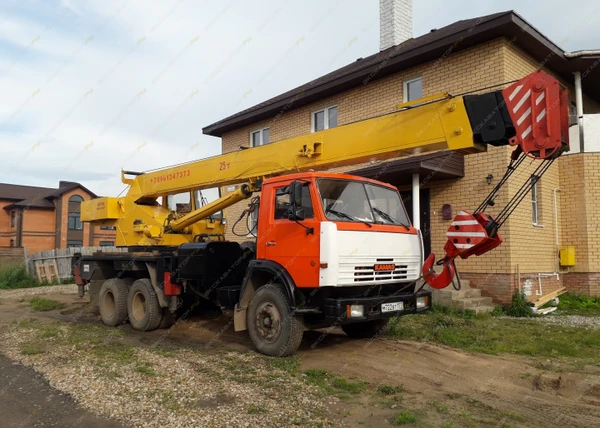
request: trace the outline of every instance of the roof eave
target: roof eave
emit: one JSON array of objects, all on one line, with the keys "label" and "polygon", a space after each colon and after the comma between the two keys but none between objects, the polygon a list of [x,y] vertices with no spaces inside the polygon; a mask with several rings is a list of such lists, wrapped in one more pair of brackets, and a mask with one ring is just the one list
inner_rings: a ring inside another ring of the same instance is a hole
[{"label": "roof eave", "polygon": [[[203,128],[203,134],[220,137],[226,132],[270,118],[274,118],[291,108],[296,108],[360,85],[367,77],[370,81],[443,57],[450,47],[454,45],[450,54],[496,39],[506,37],[534,58],[567,80],[571,79],[570,75],[577,65],[575,61],[568,59],[561,48],[555,44],[516,13],[511,11],[465,30],[457,32],[422,46],[412,49],[393,57],[327,82],[316,85],[310,89],[293,94],[285,98],[235,117],[227,118]],[[600,101],[600,88],[590,86],[594,93],[591,97]]]}]

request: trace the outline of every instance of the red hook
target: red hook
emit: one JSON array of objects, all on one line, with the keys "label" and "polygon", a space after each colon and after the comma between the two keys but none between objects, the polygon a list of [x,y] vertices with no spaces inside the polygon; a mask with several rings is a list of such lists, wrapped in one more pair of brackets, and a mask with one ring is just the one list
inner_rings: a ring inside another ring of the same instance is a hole
[{"label": "red hook", "polygon": [[437,273],[432,269],[435,262],[435,256],[432,252],[424,263],[422,271],[425,282],[433,288],[440,289],[444,288],[451,284],[455,275],[455,269],[453,259],[445,258],[441,260],[442,269],[442,273]]}]

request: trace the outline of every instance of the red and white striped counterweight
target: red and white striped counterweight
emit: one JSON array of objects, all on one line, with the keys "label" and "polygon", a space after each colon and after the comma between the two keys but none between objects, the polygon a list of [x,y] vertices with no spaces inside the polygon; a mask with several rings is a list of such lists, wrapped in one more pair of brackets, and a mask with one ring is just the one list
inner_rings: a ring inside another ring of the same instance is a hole
[{"label": "red and white striped counterweight", "polygon": [[569,115],[567,90],[561,87],[558,81],[550,75],[542,71],[538,71],[529,75],[503,90],[502,94],[509,114],[512,120],[516,135],[509,140],[510,145],[519,146],[527,156],[539,159],[548,159],[556,153],[568,139]]}]

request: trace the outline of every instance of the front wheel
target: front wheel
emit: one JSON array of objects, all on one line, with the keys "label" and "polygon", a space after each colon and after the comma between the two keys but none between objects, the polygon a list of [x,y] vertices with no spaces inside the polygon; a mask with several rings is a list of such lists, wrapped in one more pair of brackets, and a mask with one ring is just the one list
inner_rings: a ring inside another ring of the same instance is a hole
[{"label": "front wheel", "polygon": [[373,338],[379,334],[386,326],[388,322],[387,318],[382,320],[376,320],[363,322],[353,323],[340,326],[346,335],[352,338]]},{"label": "front wheel", "polygon": [[293,354],[298,348],[302,339],[304,328],[302,317],[292,313],[288,299],[282,286],[277,284],[268,284],[259,288],[253,296],[247,311],[247,325],[250,337],[257,350],[265,355],[274,356],[287,356]]}]

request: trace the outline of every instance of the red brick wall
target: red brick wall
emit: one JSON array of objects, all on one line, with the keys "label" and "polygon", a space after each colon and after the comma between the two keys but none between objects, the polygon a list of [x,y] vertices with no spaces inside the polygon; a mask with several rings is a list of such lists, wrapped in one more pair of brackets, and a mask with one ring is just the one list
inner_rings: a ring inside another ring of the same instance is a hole
[{"label": "red brick wall", "polygon": [[17,229],[15,223],[15,227],[11,228],[10,225],[10,220],[11,212],[9,209],[8,211],[4,210],[5,206],[12,204],[12,201],[0,201],[0,247],[10,247],[10,241],[14,240],[16,244],[16,233]]}]

